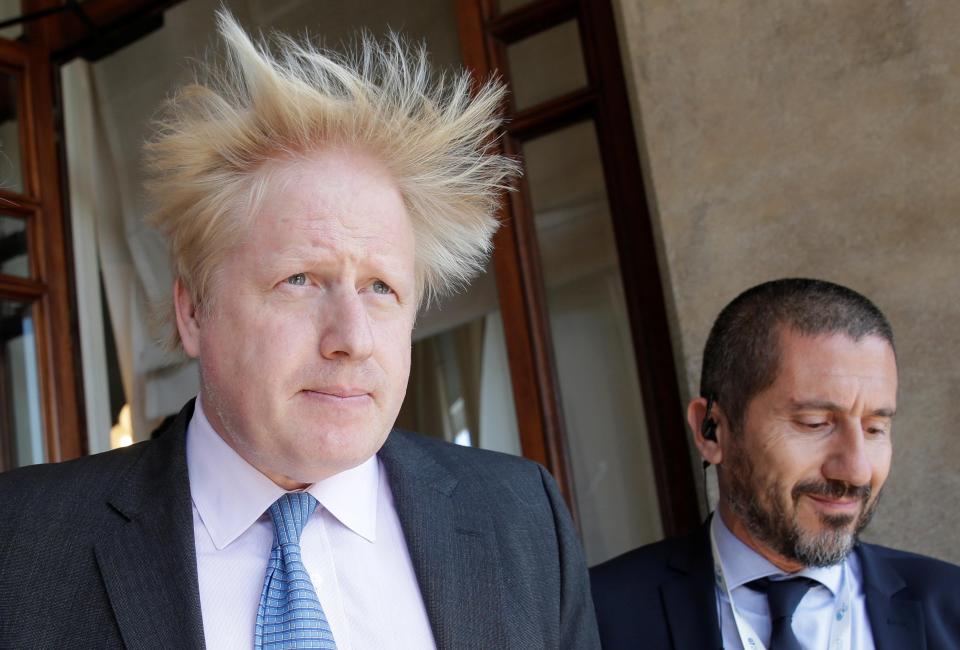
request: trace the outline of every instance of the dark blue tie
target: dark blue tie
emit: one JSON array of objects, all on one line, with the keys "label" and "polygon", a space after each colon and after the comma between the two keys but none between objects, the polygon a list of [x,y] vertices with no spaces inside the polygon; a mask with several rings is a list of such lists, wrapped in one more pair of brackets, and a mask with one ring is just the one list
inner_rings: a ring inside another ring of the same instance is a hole
[{"label": "dark blue tie", "polygon": [[782,580],[773,580],[769,578],[764,578],[752,581],[747,584],[749,588],[766,594],[769,606],[772,628],[769,646],[770,650],[804,650],[792,629],[792,617],[798,605],[808,590],[816,583],[812,579],[801,577]]},{"label": "dark blue tie", "polygon": [[274,525],[274,542],[267,570],[256,622],[255,649],[260,650],[285,650],[297,648],[336,650],[336,645],[328,622],[301,558],[300,535],[309,517],[319,503],[307,492],[286,493],[268,509]]}]

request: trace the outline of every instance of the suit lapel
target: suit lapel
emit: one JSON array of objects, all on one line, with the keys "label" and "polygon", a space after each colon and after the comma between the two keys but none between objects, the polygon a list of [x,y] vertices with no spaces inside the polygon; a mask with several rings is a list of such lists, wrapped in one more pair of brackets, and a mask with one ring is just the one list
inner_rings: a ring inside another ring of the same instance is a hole
[{"label": "suit lapel", "polygon": [[490,517],[481,503],[465,503],[455,495],[459,480],[425,452],[411,434],[395,430],[379,453],[387,472],[396,507],[438,648],[506,648],[511,646],[503,625],[500,566],[494,542]]},{"label": "suit lapel", "polygon": [[909,648],[926,649],[923,621],[923,612],[920,602],[898,594],[906,587],[906,583],[898,573],[878,556],[872,545],[860,543],[857,548],[857,553],[861,563],[867,610],[875,645],[880,650],[900,650]]},{"label": "suit lapel", "polygon": [[674,648],[681,649],[687,648],[718,649],[723,645],[717,613],[713,564],[709,543],[709,520],[696,533],[682,540],[672,552],[668,564],[678,573],[678,577],[661,585],[664,613],[669,627]]},{"label": "suit lapel", "polygon": [[125,645],[129,648],[154,648],[163,647],[200,648],[204,646],[193,532],[192,510],[185,454],[185,431],[193,410],[192,401],[180,413],[168,431],[158,439],[144,445],[142,453],[121,481],[107,505],[117,513],[116,529],[97,543],[95,549],[96,558]]}]

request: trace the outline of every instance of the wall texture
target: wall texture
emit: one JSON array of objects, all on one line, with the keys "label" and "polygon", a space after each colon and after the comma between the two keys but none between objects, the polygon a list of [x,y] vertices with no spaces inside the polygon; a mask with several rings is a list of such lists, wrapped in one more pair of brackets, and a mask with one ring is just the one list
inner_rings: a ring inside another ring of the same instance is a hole
[{"label": "wall texture", "polygon": [[920,0],[731,0],[725,1],[617,0],[621,46],[662,249],[661,261],[673,318],[678,361],[688,395],[696,389],[702,349],[710,324],[720,308],[740,291],[764,280],[785,276],[815,276],[846,284],[873,298],[892,320],[897,336],[901,378],[898,415],[894,431],[894,465],[880,510],[865,539],[960,562],[956,540],[960,530],[960,436],[954,423],[960,399],[960,115],[960,4]]}]

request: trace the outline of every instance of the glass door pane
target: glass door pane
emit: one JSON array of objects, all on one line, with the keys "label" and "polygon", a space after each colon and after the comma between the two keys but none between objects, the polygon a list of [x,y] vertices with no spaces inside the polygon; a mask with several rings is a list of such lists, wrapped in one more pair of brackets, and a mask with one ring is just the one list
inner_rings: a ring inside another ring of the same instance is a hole
[{"label": "glass door pane", "polygon": [[[18,17],[24,14],[21,4],[21,0],[0,0],[0,20],[6,20]],[[15,40],[21,36],[23,32],[22,24],[16,24],[0,30],[0,38],[5,38],[11,40]]]},{"label": "glass door pane", "polygon": [[19,76],[8,71],[0,70],[0,188],[17,193],[23,193],[24,189],[21,155],[19,101]]},{"label": "glass door pane", "polygon": [[46,457],[41,412],[41,399],[33,311],[31,305],[0,298],[0,471],[15,467],[44,462]]},{"label": "glass door pane", "polygon": [[533,0],[499,0],[499,13],[503,14],[533,3]]},{"label": "glass door pane", "polygon": [[0,215],[0,274],[8,275],[25,278],[30,277],[30,270],[27,235],[27,221],[22,218],[5,215]]},{"label": "glass door pane", "polygon": [[[0,195],[0,233],[0,467],[5,468],[39,462],[68,460],[85,453],[82,400],[76,378],[80,376],[75,335],[71,323],[74,304],[69,266],[60,262],[71,257],[63,216],[58,148],[58,94],[47,51],[30,43],[0,38]],[[20,14],[19,3],[0,3],[0,12]],[[43,183],[33,184],[34,176]]]},{"label": "glass door pane", "polygon": [[410,378],[406,397],[397,422],[398,426],[459,444],[521,455],[521,449],[503,327],[497,304],[496,286],[491,272],[478,277],[466,293],[453,296],[419,316],[414,334]]},{"label": "glass door pane", "polygon": [[570,20],[508,46],[506,51],[511,77],[515,109],[521,110],[587,86],[587,73],[581,49],[577,20]]},{"label": "glass door pane", "polygon": [[594,124],[588,120],[524,143],[523,152],[540,253],[556,367],[567,434],[567,443],[588,561],[591,565],[663,536],[636,364]]}]

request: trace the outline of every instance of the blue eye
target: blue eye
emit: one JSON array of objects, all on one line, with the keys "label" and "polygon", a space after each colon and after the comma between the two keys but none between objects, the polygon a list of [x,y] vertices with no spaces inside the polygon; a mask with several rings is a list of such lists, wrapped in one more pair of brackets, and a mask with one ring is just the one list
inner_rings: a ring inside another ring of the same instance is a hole
[{"label": "blue eye", "polygon": [[306,284],[307,279],[305,273],[298,273],[291,276],[286,279],[286,283],[297,286],[302,286]]},{"label": "blue eye", "polygon": [[380,280],[376,280],[372,285],[372,289],[376,294],[386,295],[390,294],[392,290],[389,285]]}]

